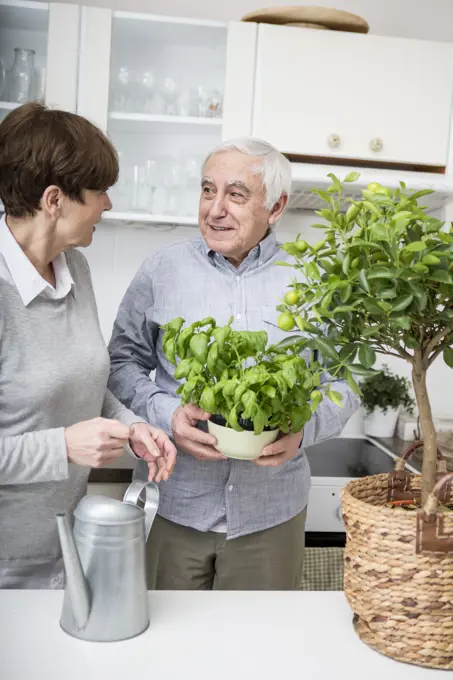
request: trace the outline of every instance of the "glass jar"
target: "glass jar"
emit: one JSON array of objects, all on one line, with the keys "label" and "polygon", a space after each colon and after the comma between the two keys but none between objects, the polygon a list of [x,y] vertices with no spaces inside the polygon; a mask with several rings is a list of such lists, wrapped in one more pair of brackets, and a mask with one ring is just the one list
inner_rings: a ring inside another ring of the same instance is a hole
[{"label": "glass jar", "polygon": [[36,94],[36,74],[34,60],[35,54],[34,50],[27,49],[15,48],[15,57],[13,65],[8,71],[6,75],[6,100],[21,104],[34,99]]}]

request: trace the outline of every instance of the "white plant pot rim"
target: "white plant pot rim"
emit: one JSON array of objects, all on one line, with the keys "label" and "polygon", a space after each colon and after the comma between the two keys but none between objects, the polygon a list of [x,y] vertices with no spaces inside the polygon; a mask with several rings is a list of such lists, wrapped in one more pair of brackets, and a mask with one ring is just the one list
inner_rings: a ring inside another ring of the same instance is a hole
[{"label": "white plant pot rim", "polygon": [[237,431],[231,428],[216,424],[208,420],[208,431],[217,438],[217,444],[216,448],[222,453],[228,457],[240,460],[254,460],[261,456],[263,448],[277,439],[279,429],[264,431],[259,435],[255,435],[252,431]]}]

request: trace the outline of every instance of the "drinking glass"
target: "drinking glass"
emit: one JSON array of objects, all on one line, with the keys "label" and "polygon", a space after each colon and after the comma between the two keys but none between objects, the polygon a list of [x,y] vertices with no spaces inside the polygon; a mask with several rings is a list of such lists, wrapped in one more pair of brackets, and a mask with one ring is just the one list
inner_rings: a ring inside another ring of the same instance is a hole
[{"label": "drinking glass", "polygon": [[165,77],[161,84],[161,94],[164,100],[165,106],[165,113],[171,115],[177,115],[177,101],[179,96],[181,92],[181,88],[180,83],[176,80],[169,77]]}]

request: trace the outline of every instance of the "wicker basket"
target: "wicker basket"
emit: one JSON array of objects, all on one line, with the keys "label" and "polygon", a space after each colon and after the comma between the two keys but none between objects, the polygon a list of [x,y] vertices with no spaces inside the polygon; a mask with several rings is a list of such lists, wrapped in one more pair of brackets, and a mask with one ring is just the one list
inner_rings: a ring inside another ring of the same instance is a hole
[{"label": "wicker basket", "polygon": [[[453,670],[453,512],[443,512],[438,506],[438,499],[453,501],[451,489],[452,473],[445,475],[445,462],[441,460],[438,470],[439,479],[423,510],[411,511],[387,506],[389,499],[420,497],[420,478],[404,471],[405,459],[399,459],[396,472],[363,478],[349,483],[342,492],[342,506],[347,535],[344,586],[345,594],[354,613],[354,626],[362,641],[384,654],[400,661],[427,667]],[[420,444],[416,443],[407,450],[405,458]]]}]

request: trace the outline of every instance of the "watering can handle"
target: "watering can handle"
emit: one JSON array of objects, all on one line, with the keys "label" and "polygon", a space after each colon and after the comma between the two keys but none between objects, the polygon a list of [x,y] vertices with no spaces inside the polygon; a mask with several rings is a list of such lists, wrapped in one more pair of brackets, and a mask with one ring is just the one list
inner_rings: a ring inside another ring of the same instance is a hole
[{"label": "watering can handle", "polygon": [[140,500],[144,501],[144,505],[143,509],[145,513],[145,537],[147,541],[154,520],[156,515],[159,503],[159,491],[157,485],[153,482],[144,482],[136,480],[131,483],[125,493],[123,500],[123,502],[138,506]]}]

